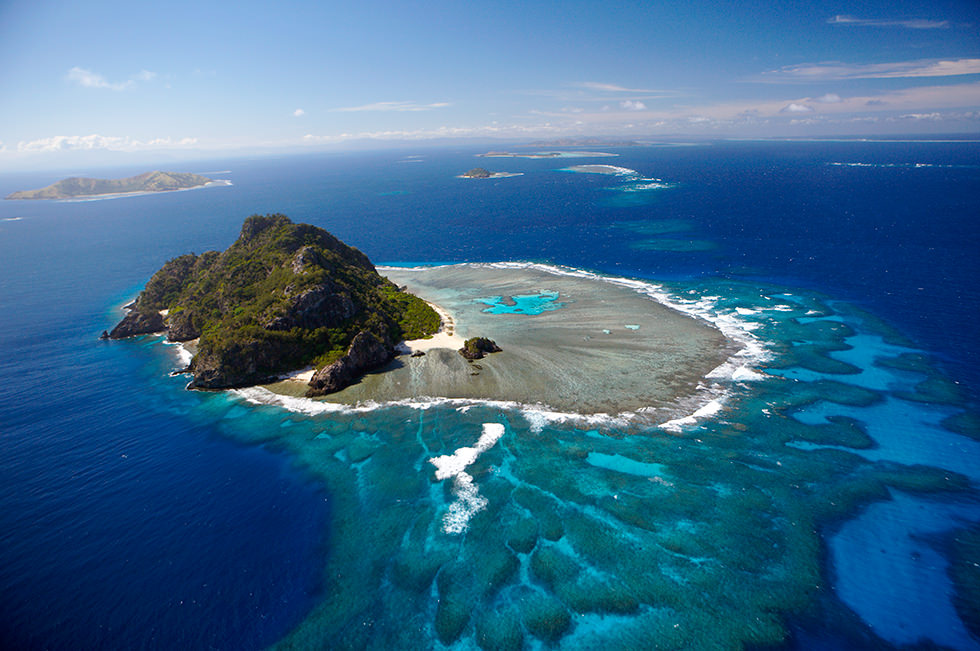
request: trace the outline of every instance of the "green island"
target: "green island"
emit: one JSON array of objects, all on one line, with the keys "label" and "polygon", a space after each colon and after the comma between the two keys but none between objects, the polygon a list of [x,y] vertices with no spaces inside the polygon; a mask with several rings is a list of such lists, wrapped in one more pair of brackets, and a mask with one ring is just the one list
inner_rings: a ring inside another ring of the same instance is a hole
[{"label": "green island", "polygon": [[103,179],[79,177],[70,177],[41,189],[14,192],[5,198],[13,200],[52,200],[109,195],[173,191],[201,187],[213,181],[209,178],[199,174],[153,171],[121,179]]},{"label": "green island", "polygon": [[476,179],[485,179],[504,178],[523,175],[523,173],[501,172],[493,172],[481,167],[476,167],[460,175],[459,178]]},{"label": "green island", "polygon": [[309,397],[334,392],[353,383],[366,371],[386,364],[396,356],[394,344],[402,340],[423,338],[439,330],[440,317],[428,304],[382,277],[364,254],[318,227],[294,223],[283,214],[247,217],[237,240],[223,252],[211,251],[198,255],[191,253],[172,259],[153,275],[122,321],[103,338],[114,339],[164,331],[171,342],[196,342],[196,351],[187,370],[194,376],[190,388],[217,389],[254,385],[309,365],[316,367],[307,391]]}]

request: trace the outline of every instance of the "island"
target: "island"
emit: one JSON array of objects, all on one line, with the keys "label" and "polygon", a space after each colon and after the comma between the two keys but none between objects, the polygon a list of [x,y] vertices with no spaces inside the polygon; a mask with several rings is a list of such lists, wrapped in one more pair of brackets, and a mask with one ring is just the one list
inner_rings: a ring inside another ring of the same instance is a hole
[{"label": "island", "polygon": [[500,172],[492,172],[484,168],[478,167],[470,170],[458,176],[458,178],[477,179],[504,178],[523,175],[522,173]]},{"label": "island", "polygon": [[195,352],[186,371],[193,376],[188,388],[219,389],[242,387],[272,381],[295,369],[314,367],[305,392],[310,397],[338,391],[356,382],[366,371],[383,366],[395,358],[397,342],[427,337],[440,329],[441,317],[426,302],[402,290],[379,274],[367,256],[317,226],[293,223],[285,214],[253,215],[246,219],[236,241],[223,252],[189,253],[168,261],[149,281],[117,327],[103,336],[110,340],[163,331],[171,342],[194,342]]},{"label": "island", "polygon": [[365,255],[317,226],[294,223],[283,214],[248,216],[235,242],[223,252],[189,253],[169,260],[151,278],[118,325],[102,337],[111,340],[162,332],[170,342],[180,342],[192,355],[183,373],[191,374],[190,390],[246,389],[247,399],[279,404],[286,398],[312,398],[342,405],[379,405],[443,399],[527,405],[553,413],[608,414],[653,424],[687,418],[715,395],[712,379],[741,348],[714,325],[651,299],[648,286],[548,266],[520,263],[376,268]]},{"label": "island", "polygon": [[12,200],[58,200],[147,193],[166,192],[203,187],[214,182],[209,178],[198,174],[171,172],[153,171],[121,179],[103,179],[79,177],[70,177],[41,189],[14,192],[5,198]]}]

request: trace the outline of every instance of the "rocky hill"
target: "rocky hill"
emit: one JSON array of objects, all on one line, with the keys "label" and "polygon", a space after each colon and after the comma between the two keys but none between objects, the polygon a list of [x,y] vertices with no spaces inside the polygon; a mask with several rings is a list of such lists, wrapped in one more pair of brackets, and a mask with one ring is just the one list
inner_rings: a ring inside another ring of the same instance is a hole
[{"label": "rocky hill", "polygon": [[201,338],[189,367],[193,388],[215,389],[259,384],[291,370],[313,365],[318,369],[310,384],[309,396],[343,389],[366,371],[391,361],[396,341],[424,337],[438,330],[440,318],[424,301],[399,289],[378,273],[367,257],[316,226],[292,223],[286,216],[278,214],[246,218],[237,240],[226,251],[184,255],[167,262],[149,281],[123,320],[107,336],[114,339],[164,330],[172,342]]}]

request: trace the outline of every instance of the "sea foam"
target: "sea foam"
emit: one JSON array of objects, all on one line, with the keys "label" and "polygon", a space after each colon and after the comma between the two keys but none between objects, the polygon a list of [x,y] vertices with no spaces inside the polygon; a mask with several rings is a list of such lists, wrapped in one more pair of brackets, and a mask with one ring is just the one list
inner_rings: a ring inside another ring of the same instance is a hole
[{"label": "sea foam", "polygon": [[480,495],[471,475],[465,472],[466,468],[474,463],[482,453],[494,446],[504,433],[504,425],[499,423],[483,423],[482,433],[475,446],[459,448],[453,454],[430,458],[429,462],[436,467],[435,477],[439,480],[453,479],[453,489],[456,499],[449,507],[443,518],[443,531],[449,534],[460,534],[466,531],[470,519],[477,513],[485,508],[489,502]]}]

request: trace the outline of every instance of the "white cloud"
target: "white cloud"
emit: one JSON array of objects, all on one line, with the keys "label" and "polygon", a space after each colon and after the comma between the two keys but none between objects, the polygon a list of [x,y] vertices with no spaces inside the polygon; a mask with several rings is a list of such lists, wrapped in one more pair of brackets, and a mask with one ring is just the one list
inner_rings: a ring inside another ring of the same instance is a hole
[{"label": "white cloud", "polygon": [[78,84],[83,87],[92,88],[104,88],[119,91],[127,89],[135,86],[137,82],[146,82],[150,81],[156,77],[157,73],[146,70],[142,70],[138,73],[127,80],[122,82],[110,82],[102,75],[87,69],[76,66],[70,69],[66,76],[67,80]]},{"label": "white cloud", "polygon": [[937,112],[932,112],[930,113],[916,113],[906,114],[898,116],[898,119],[902,120],[927,121],[938,121],[942,119],[942,115]]},{"label": "white cloud", "polygon": [[827,93],[823,95],[814,99],[814,101],[822,103],[839,103],[843,101],[839,94],[833,93]]},{"label": "white cloud", "polygon": [[964,58],[947,60],[920,60],[875,64],[851,64],[836,62],[826,62],[789,66],[764,73],[753,81],[785,82],[790,81],[819,81],[853,79],[939,77],[980,74],[980,58]]},{"label": "white cloud", "polygon": [[941,20],[913,19],[909,20],[867,19],[858,18],[847,15],[836,15],[827,20],[829,24],[853,26],[886,27],[899,27],[911,29],[942,29],[950,27],[949,21]]},{"label": "white cloud", "polygon": [[380,111],[407,112],[426,111],[434,109],[447,107],[451,105],[449,102],[439,102],[427,104],[420,104],[412,102],[400,101],[383,101],[360,106],[336,108],[332,111],[339,112],[357,112]]},{"label": "white cloud", "polygon": [[780,113],[810,113],[814,111],[814,109],[806,105],[797,103],[790,103],[781,109]]},{"label": "white cloud", "polygon": [[647,108],[645,104],[640,101],[626,100],[621,102],[620,103],[620,107],[625,110],[632,111],[645,111]]},{"label": "white cloud", "polygon": [[159,138],[143,141],[125,137],[92,134],[87,136],[56,136],[28,141],[20,141],[17,146],[18,152],[33,153],[56,152],[75,150],[95,150],[132,151],[165,148],[177,148],[191,146],[197,143],[197,138],[172,139],[168,138]]},{"label": "white cloud", "polygon": [[598,82],[576,82],[573,86],[595,91],[614,93],[628,93],[632,94],[641,93],[661,93],[665,91],[649,89],[629,88],[618,85]]},{"label": "white cloud", "polygon": [[301,117],[305,115],[305,111],[300,108],[295,109],[292,114],[295,117]]},{"label": "white cloud", "polygon": [[[835,123],[869,115],[879,115],[886,120],[888,113],[923,114],[939,111],[944,119],[960,119],[951,117],[955,111],[969,110],[974,112],[980,105],[980,81],[965,83],[913,87],[870,94],[841,97],[839,102],[817,102],[814,98],[803,96],[786,96],[776,99],[752,99],[710,104],[688,104],[647,110],[642,113],[624,112],[614,105],[605,111],[600,107],[588,112],[576,114],[575,119],[585,124],[581,131],[594,133],[601,132],[612,134],[624,128],[624,124],[642,121],[640,128],[648,128],[653,132],[663,126],[657,122],[666,122],[665,128],[682,132],[684,124],[708,128],[735,128],[748,124],[784,124],[793,118],[813,118],[819,114],[824,123],[832,119]],[[537,112],[539,117],[552,119],[556,125],[570,129],[568,114],[556,112]]]}]

